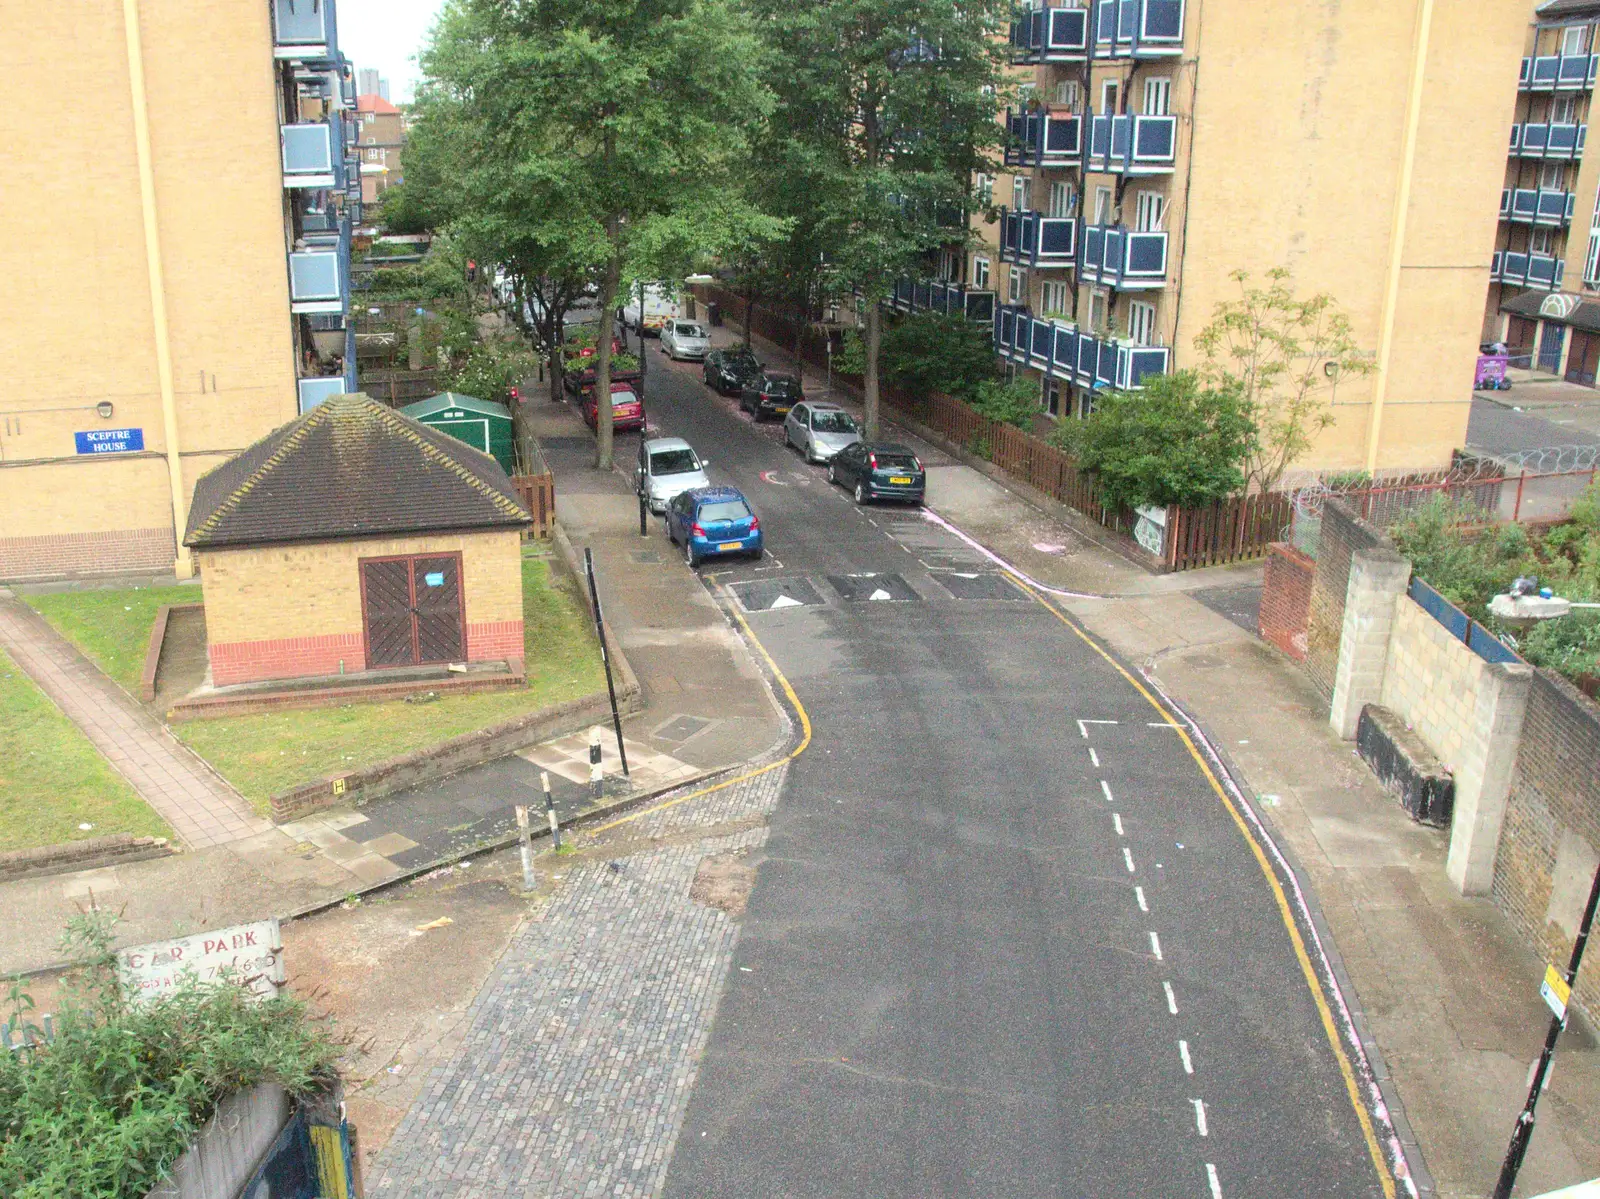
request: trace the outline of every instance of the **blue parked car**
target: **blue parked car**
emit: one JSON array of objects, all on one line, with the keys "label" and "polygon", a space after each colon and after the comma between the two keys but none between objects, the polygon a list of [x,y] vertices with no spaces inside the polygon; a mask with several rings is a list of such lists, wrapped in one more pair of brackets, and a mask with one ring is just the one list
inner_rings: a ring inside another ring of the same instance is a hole
[{"label": "blue parked car", "polygon": [[667,504],[665,517],[668,536],[673,543],[683,545],[686,562],[692,567],[709,557],[738,554],[759,558],[763,555],[763,537],[759,520],[740,491],[731,487],[704,487],[680,493]]}]

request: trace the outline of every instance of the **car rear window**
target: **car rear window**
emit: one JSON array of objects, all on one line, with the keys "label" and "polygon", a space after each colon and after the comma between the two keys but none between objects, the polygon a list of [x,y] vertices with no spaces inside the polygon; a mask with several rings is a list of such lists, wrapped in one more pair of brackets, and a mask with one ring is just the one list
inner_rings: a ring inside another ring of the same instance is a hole
[{"label": "car rear window", "polygon": [[676,327],[676,331],[679,335],[702,338],[706,336],[704,329],[699,325],[692,323],[679,323]]},{"label": "car rear window", "polygon": [[631,390],[624,390],[620,391],[614,390],[612,394],[613,408],[628,405],[638,405],[638,396]]},{"label": "car rear window", "polygon": [[693,472],[699,470],[699,464],[692,450],[686,449],[674,449],[651,454],[651,473],[657,476]]},{"label": "car rear window", "polygon": [[801,394],[801,388],[797,381],[789,378],[767,378],[763,390],[767,395],[786,396],[797,396]]},{"label": "car rear window", "polygon": [[751,514],[745,502],[741,500],[710,501],[701,505],[698,511],[698,519],[703,522],[734,521],[748,518]]},{"label": "car rear window", "polygon": [[911,454],[894,452],[875,451],[874,456],[877,470],[915,470],[917,465],[915,457]]},{"label": "car rear window", "polygon": [[852,433],[858,429],[854,421],[847,413],[839,411],[818,411],[813,414],[812,428],[819,432],[842,433]]}]

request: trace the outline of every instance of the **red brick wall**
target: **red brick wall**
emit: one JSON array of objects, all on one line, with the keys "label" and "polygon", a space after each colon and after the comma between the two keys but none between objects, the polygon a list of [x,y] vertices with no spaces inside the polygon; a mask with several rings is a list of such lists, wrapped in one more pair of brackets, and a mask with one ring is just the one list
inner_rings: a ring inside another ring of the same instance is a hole
[{"label": "red brick wall", "polygon": [[1308,673],[1325,696],[1332,697],[1352,556],[1358,549],[1380,547],[1393,548],[1386,536],[1362,520],[1345,503],[1330,498],[1324,505],[1307,621],[1305,665]]},{"label": "red brick wall", "polygon": [[1305,661],[1307,653],[1307,629],[1311,597],[1317,562],[1288,543],[1273,543],[1269,547],[1258,625],[1261,636],[1296,660]]},{"label": "red brick wall", "polygon": [[[1575,922],[1574,907],[1587,897],[1594,852],[1600,849],[1600,709],[1554,672],[1538,669],[1530,689],[1495,866],[1492,894],[1496,903],[1547,962],[1564,970],[1570,954],[1574,929],[1561,927],[1558,918]],[[1600,1021],[1600,960],[1592,941],[1573,997],[1592,1023]],[[1551,906],[1558,874],[1565,873],[1565,902]]]},{"label": "red brick wall", "polygon": [[169,573],[173,568],[176,550],[172,529],[168,527],[86,533],[0,538],[0,581],[44,580],[84,576]]},{"label": "red brick wall", "polygon": [[520,621],[469,623],[467,627],[466,647],[469,659],[473,661],[491,661],[524,656],[524,623]]},{"label": "red brick wall", "polygon": [[366,667],[364,637],[359,633],[220,644],[211,643],[208,647],[213,683],[218,686],[269,679],[339,674],[341,659],[346,672],[362,671]]}]

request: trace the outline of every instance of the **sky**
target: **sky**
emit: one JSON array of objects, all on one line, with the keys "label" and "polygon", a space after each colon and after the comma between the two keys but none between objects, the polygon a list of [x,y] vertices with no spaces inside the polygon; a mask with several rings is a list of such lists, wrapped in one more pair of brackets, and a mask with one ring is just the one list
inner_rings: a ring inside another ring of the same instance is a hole
[{"label": "sky", "polygon": [[419,75],[415,59],[444,0],[338,0],[337,15],[339,48],[357,69],[374,66],[389,81],[391,101],[405,103],[412,99]]}]

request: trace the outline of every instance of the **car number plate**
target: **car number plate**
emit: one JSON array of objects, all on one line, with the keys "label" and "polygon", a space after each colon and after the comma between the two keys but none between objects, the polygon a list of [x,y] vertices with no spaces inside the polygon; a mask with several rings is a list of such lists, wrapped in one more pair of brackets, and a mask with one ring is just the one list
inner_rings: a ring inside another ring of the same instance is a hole
[{"label": "car number plate", "polygon": [[912,478],[909,476],[891,476],[888,482],[892,485],[908,485],[912,483]]},{"label": "car number plate", "polygon": [[729,551],[741,549],[743,545],[742,541],[723,542],[718,545],[719,551]]}]

